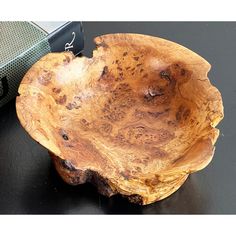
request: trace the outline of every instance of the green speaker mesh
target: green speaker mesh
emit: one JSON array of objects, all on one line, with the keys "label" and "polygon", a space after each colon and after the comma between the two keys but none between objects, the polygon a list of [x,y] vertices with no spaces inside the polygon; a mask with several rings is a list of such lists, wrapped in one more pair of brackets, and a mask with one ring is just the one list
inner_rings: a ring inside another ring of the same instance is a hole
[{"label": "green speaker mesh", "polygon": [[46,38],[47,33],[28,22],[0,22],[0,107],[16,96],[19,85],[23,77],[29,68],[39,59],[44,55],[50,52],[50,47],[48,42]]}]

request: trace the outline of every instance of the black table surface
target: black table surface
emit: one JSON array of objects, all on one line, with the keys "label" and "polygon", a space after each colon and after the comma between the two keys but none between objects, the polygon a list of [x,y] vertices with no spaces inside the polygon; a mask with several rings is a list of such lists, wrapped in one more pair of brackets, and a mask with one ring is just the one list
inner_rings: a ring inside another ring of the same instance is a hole
[{"label": "black table surface", "polygon": [[230,22],[114,22],[83,22],[86,40],[84,55],[91,56],[94,48],[93,38],[98,35],[121,32],[134,32],[162,37],[181,44],[196,52],[209,61],[212,66],[209,76],[211,81],[222,93],[225,111],[225,118],[218,126],[221,132],[220,136],[216,144],[216,151],[212,162],[202,171],[192,174],[180,189],[169,197],[161,201],[145,206],[141,206],[129,203],[126,199],[119,196],[107,198],[98,194],[94,186],[87,184],[76,186],[70,186],[64,183],[55,171],[48,154],[47,150],[31,139],[21,126],[16,116],[14,100],[0,109],[0,214],[161,214],[236,214],[236,208],[236,126],[236,81],[234,73],[236,68],[236,22]]}]

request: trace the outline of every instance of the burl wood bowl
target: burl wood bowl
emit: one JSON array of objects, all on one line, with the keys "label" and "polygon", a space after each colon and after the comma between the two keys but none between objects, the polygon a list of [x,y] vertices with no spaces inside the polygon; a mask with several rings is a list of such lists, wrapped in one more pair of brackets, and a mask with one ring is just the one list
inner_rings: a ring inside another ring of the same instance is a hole
[{"label": "burl wood bowl", "polygon": [[201,170],[208,165],[214,155],[214,145],[220,132],[215,127],[223,117],[223,108],[221,94],[209,81],[207,74],[210,69],[210,64],[200,56],[186,48],[175,43],[160,38],[136,34],[111,34],[94,38],[97,48],[94,52],[92,58],[82,57],[77,57],[68,52],[48,54],[32,66],[23,79],[19,89],[19,95],[16,101],[17,114],[22,125],[31,136],[35,140],[48,149],[57,169],[63,180],[70,184],[75,185],[90,182],[96,185],[100,193],[107,196],[111,196],[118,193],[127,197],[132,202],[146,205],[165,198],[177,190],[184,182],[191,173]]}]

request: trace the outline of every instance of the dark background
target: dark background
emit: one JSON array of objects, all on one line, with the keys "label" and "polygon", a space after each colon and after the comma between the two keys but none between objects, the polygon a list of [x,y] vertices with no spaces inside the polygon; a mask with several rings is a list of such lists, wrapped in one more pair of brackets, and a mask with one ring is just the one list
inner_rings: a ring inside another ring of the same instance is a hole
[{"label": "dark background", "polygon": [[157,214],[161,213],[174,214],[225,214],[236,213],[236,133],[236,81],[235,77],[236,61],[236,22],[213,22],[209,23],[203,22],[118,22],[84,22],[85,40],[85,47],[84,54],[90,56],[94,47],[93,40],[95,36],[108,33],[127,32],[132,32],[152,35],[162,37],[181,44],[196,52],[209,61],[212,66],[209,76],[211,81],[222,93],[225,110],[225,117],[218,127],[221,133],[216,145],[216,150],[213,160],[208,167],[197,173],[192,174],[181,188],[169,197],[159,202],[145,206],[131,204],[125,199],[119,196],[108,198],[99,195],[94,187],[88,184],[74,187],[65,184],[56,173],[46,150],[30,138],[20,125],[15,112],[15,100],[0,108],[0,214],[105,214]]}]

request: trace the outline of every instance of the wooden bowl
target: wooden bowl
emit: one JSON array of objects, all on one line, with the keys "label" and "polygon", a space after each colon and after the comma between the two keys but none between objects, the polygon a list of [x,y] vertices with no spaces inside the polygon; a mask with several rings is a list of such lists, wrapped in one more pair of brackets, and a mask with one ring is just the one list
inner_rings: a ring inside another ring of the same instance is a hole
[{"label": "wooden bowl", "polygon": [[210,66],[208,62],[195,53],[180,45],[160,38],[136,34],[111,34],[94,38],[97,46],[92,58],[82,57],[76,57],[68,52],[48,54],[32,66],[23,79],[19,88],[19,95],[16,101],[17,114],[22,125],[31,137],[49,150],[58,172],[67,183],[75,185],[87,182],[91,182],[97,186],[99,192],[107,196],[111,196],[118,193],[127,197],[130,201],[141,204],[148,204],[165,198],[177,190],[184,182],[189,174],[202,169],[208,165],[214,155],[214,145],[220,132],[215,127],[223,117],[223,108],[221,94],[210,82],[207,76]]}]

